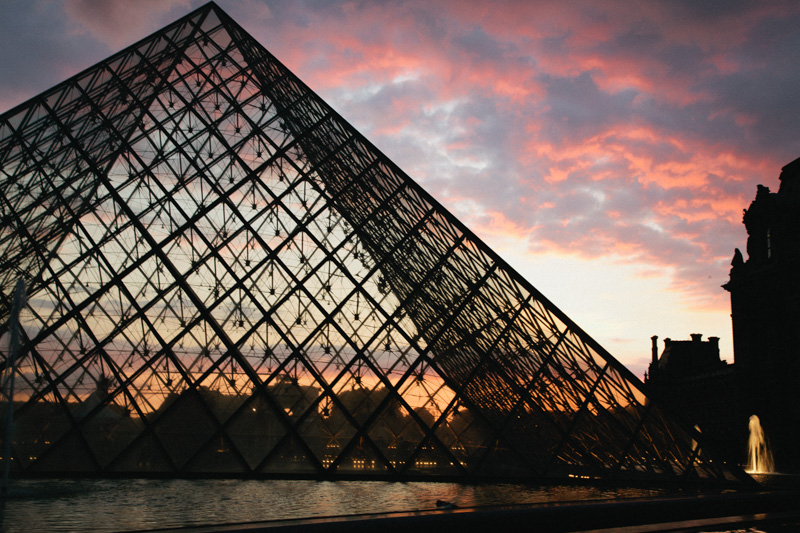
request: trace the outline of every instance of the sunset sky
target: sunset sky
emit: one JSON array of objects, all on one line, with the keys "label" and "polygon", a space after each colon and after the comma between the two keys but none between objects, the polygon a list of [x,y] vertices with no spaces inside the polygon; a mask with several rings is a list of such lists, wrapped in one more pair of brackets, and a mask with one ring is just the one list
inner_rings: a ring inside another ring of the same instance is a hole
[{"label": "sunset sky", "polygon": [[[777,191],[780,167],[800,156],[800,68],[800,3],[771,1],[570,2],[410,1],[369,2],[221,0],[216,2],[292,71],[602,345],[641,377],[650,358],[650,335],[688,340],[690,332],[719,337],[723,359],[733,361],[728,293],[724,291],[734,247],[745,248],[746,236],[741,217],[761,183]],[[0,112],[11,108],[172,22],[205,2],[185,0],[0,0]]]}]

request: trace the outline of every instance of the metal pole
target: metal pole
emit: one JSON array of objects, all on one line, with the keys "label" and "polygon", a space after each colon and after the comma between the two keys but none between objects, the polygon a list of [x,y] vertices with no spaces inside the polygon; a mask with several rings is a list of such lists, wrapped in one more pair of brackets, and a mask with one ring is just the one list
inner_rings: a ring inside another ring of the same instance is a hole
[{"label": "metal pole", "polygon": [[3,456],[2,496],[8,493],[8,485],[11,457],[11,443],[13,424],[13,401],[14,381],[16,370],[16,362],[19,352],[19,315],[22,308],[25,304],[26,296],[26,289],[24,281],[21,277],[16,284],[9,321],[9,346],[6,369],[9,373],[6,380],[7,386],[7,410]]}]

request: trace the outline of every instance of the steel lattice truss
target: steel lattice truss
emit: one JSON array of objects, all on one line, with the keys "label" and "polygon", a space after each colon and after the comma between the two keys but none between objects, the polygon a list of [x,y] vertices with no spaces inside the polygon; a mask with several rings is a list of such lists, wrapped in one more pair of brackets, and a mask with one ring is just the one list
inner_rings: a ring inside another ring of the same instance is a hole
[{"label": "steel lattice truss", "polygon": [[447,475],[462,476],[730,478],[737,470],[710,460],[693,433],[668,420],[641,392],[639,381],[506,264],[218,8],[212,3],[0,117],[0,174],[3,190],[0,235],[3,333],[7,324],[14,283],[22,276],[28,285],[29,303],[22,316],[24,353],[15,371],[13,459],[17,471],[128,474],[344,475],[358,473],[386,476]]}]

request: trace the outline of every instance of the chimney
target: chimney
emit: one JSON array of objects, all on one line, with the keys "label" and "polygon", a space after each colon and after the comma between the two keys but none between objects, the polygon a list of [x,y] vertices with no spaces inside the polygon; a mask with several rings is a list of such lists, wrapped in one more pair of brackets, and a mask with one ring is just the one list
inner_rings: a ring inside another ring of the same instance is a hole
[{"label": "chimney", "polygon": [[657,344],[658,336],[655,335],[651,337],[652,345],[652,361],[654,365],[657,364],[658,360],[658,346]]},{"label": "chimney", "polygon": [[690,336],[693,342],[701,342],[702,338],[702,334],[692,333],[694,334],[690,334]]}]

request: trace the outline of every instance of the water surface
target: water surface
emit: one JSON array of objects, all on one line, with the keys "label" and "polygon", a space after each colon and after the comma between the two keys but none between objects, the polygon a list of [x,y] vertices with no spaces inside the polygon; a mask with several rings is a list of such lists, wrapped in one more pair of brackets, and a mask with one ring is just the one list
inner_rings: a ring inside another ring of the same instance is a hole
[{"label": "water surface", "polygon": [[160,480],[144,479],[122,480],[60,480],[13,480],[8,498],[2,504],[2,531],[125,531],[197,525],[213,525],[294,518],[433,509],[437,500],[450,501],[461,507],[666,495],[664,489],[617,489],[570,486],[538,486],[496,483],[475,485],[455,483],[422,482],[272,480]]}]

